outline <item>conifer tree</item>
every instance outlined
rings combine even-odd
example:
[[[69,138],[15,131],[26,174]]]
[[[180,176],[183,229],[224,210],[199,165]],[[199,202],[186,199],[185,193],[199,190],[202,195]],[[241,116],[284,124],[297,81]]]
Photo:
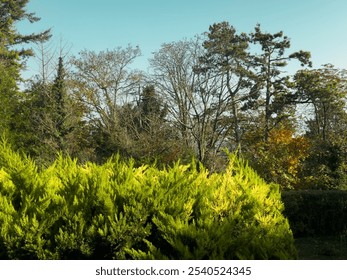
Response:
[[[155,91],[155,87],[152,85],[145,87],[142,92],[140,98],[139,106],[141,111],[140,121],[140,125],[144,128],[146,127],[150,127],[152,123],[163,120],[166,114],[166,105],[164,104],[160,104],[162,103],[159,99],[159,97]]]
[[[232,131],[231,135],[237,147],[241,150],[242,126],[242,107],[247,108],[247,104],[258,97],[258,91],[254,81],[255,77],[251,70],[251,57],[248,51],[250,39],[248,35],[244,33],[238,34],[235,28],[227,22],[223,22],[211,25],[207,34],[207,38],[203,43],[206,53],[200,59],[200,64],[194,69],[199,72],[206,71],[213,73],[212,76],[220,76],[223,82],[222,86],[224,94],[222,96],[226,99],[221,103],[228,103],[226,110],[231,115],[230,120],[231,126],[224,129]],[[221,109],[220,105],[217,110]]]
[[[16,105],[15,113],[22,118],[11,122],[11,131],[14,136],[15,147],[27,153],[40,164],[46,164],[52,162],[55,158],[57,153],[61,152],[84,161],[91,158],[92,154],[88,147],[88,135],[89,131],[86,126],[86,122],[82,118],[85,112],[85,108],[77,99],[72,97],[69,91],[70,86],[68,74],[65,70],[63,59],[60,56],[58,63],[54,80],[50,82],[40,80],[33,83],[26,93],[25,99]]]
[[[59,149],[64,151],[64,137],[67,133],[66,129],[64,126],[66,119],[66,99],[65,76],[65,72],[63,64],[63,60],[62,57],[59,57],[58,65],[57,74],[52,87],[51,98],[53,110],[52,115],[52,119],[55,130],[56,130],[55,137],[57,140]]]
[[[45,41],[50,38],[50,29],[39,33],[34,33],[27,35],[20,34],[15,27],[17,23],[25,19],[32,23],[39,21],[41,19],[34,14],[36,13],[28,13],[26,10],[26,6],[30,0],[0,0],[0,52],[0,58],[3,60],[8,60],[14,62],[20,57],[24,57],[28,56],[33,55],[32,49],[24,49],[26,48],[19,49],[14,47],[20,46],[27,43]]]
[[[258,82],[259,88],[263,90],[264,100],[260,105],[263,109],[263,113],[264,119],[263,124],[263,137],[265,142],[268,140],[271,129],[278,123],[285,119],[288,115],[286,111],[288,107],[288,96],[289,90],[288,86],[289,76],[283,75],[283,68],[287,65],[290,60],[295,59],[301,63],[301,66],[311,66],[310,53],[306,51],[302,51],[294,52],[288,55],[285,53],[291,48],[290,39],[284,35],[282,31],[273,34],[264,32],[261,30],[260,23],[255,28],[254,33],[251,33],[251,41],[255,44],[261,47],[262,52],[254,57],[255,66],[258,70]]]
[[[2,133],[9,130],[12,119],[16,116],[15,111],[16,105],[20,97],[19,96],[17,84],[20,79],[20,71],[23,65],[25,58],[33,54],[32,50],[24,47],[25,44],[48,40],[50,36],[50,29],[40,33],[33,33],[28,35],[24,35],[19,32],[16,27],[17,23],[23,20],[27,20],[31,23],[37,22],[40,19],[33,13],[28,13],[25,8],[29,0],[0,0],[0,77],[0,101],[1,105],[0,114],[0,132]]]

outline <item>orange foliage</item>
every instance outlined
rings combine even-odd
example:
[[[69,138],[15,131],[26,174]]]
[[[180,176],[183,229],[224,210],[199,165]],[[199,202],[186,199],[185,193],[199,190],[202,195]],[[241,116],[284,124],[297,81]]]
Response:
[[[267,142],[261,142],[257,144],[257,149],[256,154],[258,159],[255,167],[262,177],[268,181],[280,184],[284,188],[295,188],[299,183],[298,173],[300,170],[302,162],[308,155],[309,142],[303,137],[299,136],[295,136],[292,130],[284,128],[276,129],[271,131]]]

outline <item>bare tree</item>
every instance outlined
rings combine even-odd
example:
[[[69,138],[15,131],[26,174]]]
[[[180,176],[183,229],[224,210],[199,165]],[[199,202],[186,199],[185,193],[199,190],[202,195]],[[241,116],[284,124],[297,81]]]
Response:
[[[153,58],[150,60],[150,64],[153,71],[153,80],[156,85],[158,90],[169,105],[170,116],[177,126],[183,140],[186,145],[191,145],[191,140],[188,130],[192,125],[191,120],[189,115],[191,110],[190,97],[195,86],[195,80],[196,76],[193,70],[193,68],[200,54],[201,49],[199,41],[186,40],[178,42],[163,44],[160,50],[154,54]]]
[[[139,91],[139,85],[143,79],[143,74],[138,71],[131,71],[130,66],[133,62],[141,53],[139,47],[129,46],[125,48],[120,47],[113,50],[102,51],[98,53],[85,50],[79,53],[79,57],[73,57],[71,61],[74,68],[73,72],[74,82],[74,92],[79,98],[88,108],[88,117],[92,124],[100,131],[104,133],[113,146],[121,145],[126,147],[129,140],[126,132],[120,122],[119,111],[120,107],[129,102],[133,99],[133,95]]]
[[[200,59],[204,53],[201,39],[198,37],[193,40],[184,40],[163,45],[150,61],[153,72],[152,76],[160,94],[161,94],[168,105],[169,114],[168,118],[177,128],[184,144],[195,152],[201,162],[207,163],[209,155],[217,153],[219,149],[223,144],[226,139],[228,132],[228,124],[224,121],[227,116],[227,96],[223,79],[208,72],[195,71]]]
[[[60,38],[58,43],[54,40],[44,41],[40,41],[35,44],[34,51],[34,55],[38,68],[36,79],[40,81],[44,85],[49,83],[53,81],[54,77],[59,66],[59,57],[65,61],[65,65],[67,66],[68,57],[71,49],[71,44],[63,40],[63,38]]]

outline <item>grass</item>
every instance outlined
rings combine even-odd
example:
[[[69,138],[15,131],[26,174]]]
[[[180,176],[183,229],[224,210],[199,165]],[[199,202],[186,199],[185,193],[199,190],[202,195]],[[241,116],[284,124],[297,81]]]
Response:
[[[297,238],[295,241],[299,259],[304,260],[347,260],[347,235],[339,235],[337,236],[323,236],[309,237]]]

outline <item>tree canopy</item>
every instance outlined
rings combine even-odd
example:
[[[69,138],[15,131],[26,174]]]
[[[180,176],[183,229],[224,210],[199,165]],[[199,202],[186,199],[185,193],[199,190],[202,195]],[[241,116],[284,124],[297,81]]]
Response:
[[[28,154],[43,165],[51,164],[59,152],[72,156],[83,162],[88,161],[104,162],[114,154],[135,158],[140,163],[156,162],[165,166],[175,161],[189,162],[193,156],[212,171],[219,172],[226,167],[225,150],[236,151],[267,181],[279,184],[284,188],[296,188],[317,187],[340,188],[344,186],[347,162],[346,139],[346,71],[328,64],[313,70],[310,52],[303,50],[292,50],[291,41],[283,31],[272,33],[264,31],[259,23],[251,33],[240,32],[228,22],[212,23],[208,31],[193,38],[163,44],[150,57],[148,71],[141,71],[133,67],[133,62],[141,56],[140,46],[109,46],[100,52],[85,49],[74,55],[48,55],[45,51],[45,44],[50,38],[50,30],[31,34],[22,34],[16,28],[16,23],[25,20],[35,24],[40,18],[26,10],[27,1],[0,0],[0,132],[7,135],[15,148]],[[48,61],[54,64],[53,75],[36,75],[26,87],[19,89],[18,84],[21,80],[21,70],[26,58],[33,55],[32,43],[40,43],[41,52],[36,55],[45,68]],[[297,72],[290,75],[287,71],[288,63],[297,61]]]

